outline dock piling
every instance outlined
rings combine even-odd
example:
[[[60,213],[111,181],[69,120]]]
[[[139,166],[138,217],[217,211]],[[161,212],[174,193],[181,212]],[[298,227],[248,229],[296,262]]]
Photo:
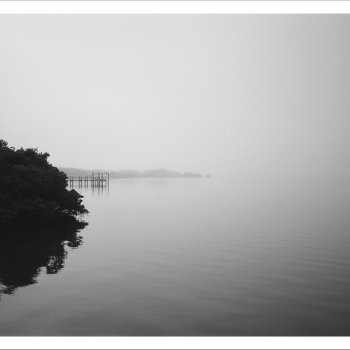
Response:
[[[97,175],[93,172],[91,177],[87,176],[80,176],[76,177],[70,176],[68,178],[69,185],[72,187],[74,184],[74,182],[78,182],[78,186],[81,187],[84,185],[88,187],[89,183],[93,186],[100,187],[109,187],[109,173],[102,173],[98,172]]]

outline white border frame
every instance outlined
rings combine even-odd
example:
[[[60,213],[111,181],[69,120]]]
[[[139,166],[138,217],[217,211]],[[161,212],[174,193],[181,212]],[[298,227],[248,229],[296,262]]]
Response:
[[[350,14],[350,2],[344,1],[0,1],[0,14]],[[78,349],[350,349],[350,337],[1,337],[0,349],[63,349],[67,348]]]
[[[5,14],[77,14],[104,14],[108,13],[119,14],[167,14],[171,13],[184,14],[241,14],[245,13],[272,14],[286,13],[293,14],[325,14],[350,13],[350,2],[346,1],[0,1],[0,13]]]

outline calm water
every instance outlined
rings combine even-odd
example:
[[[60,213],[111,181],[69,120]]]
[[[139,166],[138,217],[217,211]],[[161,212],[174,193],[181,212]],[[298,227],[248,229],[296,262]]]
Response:
[[[13,286],[0,285],[0,335],[68,335],[135,336],[139,335],[170,336],[275,336],[350,335],[350,183],[290,181],[286,182],[240,182],[216,179],[117,179],[111,181],[109,190],[81,189],[86,207],[90,210],[89,225],[70,240],[62,237],[63,243],[5,242],[8,257],[1,260],[0,277]],[[33,248],[40,246],[40,254]]]

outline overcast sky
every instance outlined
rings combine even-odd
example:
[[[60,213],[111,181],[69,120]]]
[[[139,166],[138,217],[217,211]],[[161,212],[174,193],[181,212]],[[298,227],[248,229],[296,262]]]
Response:
[[[142,15],[26,15],[0,15],[0,137],[15,147],[38,147],[39,151],[50,153],[50,163],[64,167],[144,170],[162,167],[180,172],[191,171],[216,176],[303,178],[328,177],[349,177],[350,151],[350,15]]]

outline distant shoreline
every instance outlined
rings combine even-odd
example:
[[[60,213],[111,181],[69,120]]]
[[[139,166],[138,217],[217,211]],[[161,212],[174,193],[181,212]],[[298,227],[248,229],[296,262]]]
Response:
[[[209,175],[204,176],[198,173],[188,172],[182,173],[162,168],[158,169],[153,169],[144,171],[134,170],[128,170],[130,169],[115,171],[108,171],[110,178],[170,178],[208,178],[212,177]],[[106,170],[96,169],[91,170],[75,168],[59,167],[59,169],[67,174],[67,176],[91,176],[92,173],[103,173],[107,172]]]

